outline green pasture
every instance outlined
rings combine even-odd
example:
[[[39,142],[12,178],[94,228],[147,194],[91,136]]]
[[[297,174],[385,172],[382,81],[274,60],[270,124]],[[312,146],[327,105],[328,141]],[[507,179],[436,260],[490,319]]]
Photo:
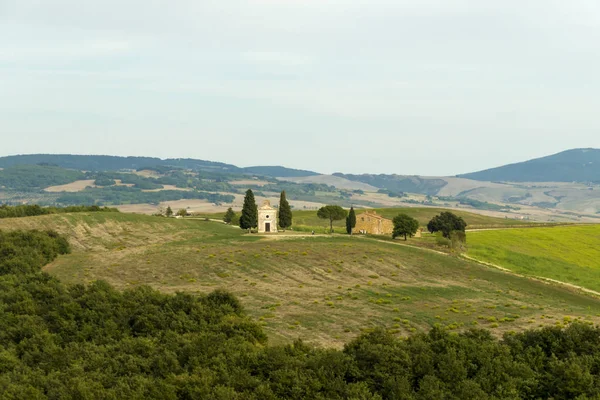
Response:
[[[600,291],[600,225],[589,225],[587,226],[564,226],[472,232],[468,234],[468,255],[478,260],[496,264],[522,274],[549,278],[578,285],[593,290]]]

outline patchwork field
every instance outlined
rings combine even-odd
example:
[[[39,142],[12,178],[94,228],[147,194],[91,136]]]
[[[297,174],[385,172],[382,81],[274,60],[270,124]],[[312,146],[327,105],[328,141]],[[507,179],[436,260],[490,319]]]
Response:
[[[221,287],[239,296],[250,314],[264,325],[273,342],[280,343],[299,337],[324,346],[340,346],[367,328],[385,327],[400,335],[428,329],[435,324],[441,324],[451,330],[459,330],[474,326],[486,327],[497,333],[581,319],[596,323],[600,321],[600,300],[564,287],[523,278],[472,262],[394,243],[384,243],[361,237],[315,235],[269,236],[247,235],[237,228],[218,223],[187,219],[180,220],[120,213],[91,213],[58,215],[0,220],[0,229],[54,229],[69,236],[75,251],[49,265],[46,270],[66,282],[83,283],[103,279],[122,289],[144,284],[169,292],[182,291],[202,294]]]
[[[471,232],[468,237],[469,256],[479,260],[499,265],[521,274],[549,278],[571,283],[593,290],[600,291],[600,225],[590,225],[586,226],[570,226],[548,227],[532,229],[519,229]]]

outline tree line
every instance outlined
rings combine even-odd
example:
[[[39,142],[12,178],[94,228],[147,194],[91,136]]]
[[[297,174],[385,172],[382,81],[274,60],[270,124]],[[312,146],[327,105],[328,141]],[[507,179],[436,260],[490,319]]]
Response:
[[[57,198],[56,202],[63,205],[83,204],[114,205],[143,203],[158,204],[162,202],[179,200],[184,199],[197,199],[206,200],[213,203],[229,203],[234,200],[234,196],[200,191],[191,191],[165,190],[153,192],[147,192],[137,188],[122,186],[112,186],[103,188],[87,188],[83,191],[72,193],[64,193]]]
[[[430,331],[402,338],[382,328],[365,332],[339,350],[314,347],[299,340],[283,346],[270,346],[260,325],[249,318],[237,298],[222,290],[199,296],[182,293],[168,295],[144,286],[118,291],[105,282],[99,281],[86,285],[66,285],[40,270],[43,265],[70,251],[68,241],[53,232],[0,232],[0,397],[4,399],[201,399],[216,400],[335,399],[363,400],[404,399],[592,399],[600,397],[600,328],[577,322],[565,328],[551,327],[506,334],[499,340],[486,330],[476,329],[453,333],[435,325]]]
[[[84,212],[120,212],[117,208],[102,207],[94,205],[92,206],[79,206],[57,207],[42,207],[38,205],[22,205],[16,206],[0,205],[0,219],[5,218],[14,218],[35,216],[53,214]]]

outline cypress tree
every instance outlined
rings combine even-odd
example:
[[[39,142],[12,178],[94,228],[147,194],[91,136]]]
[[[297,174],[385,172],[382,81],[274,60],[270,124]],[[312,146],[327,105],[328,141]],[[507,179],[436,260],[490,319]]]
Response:
[[[280,226],[284,230],[292,226],[292,215],[291,208],[287,200],[285,191],[282,191],[281,193],[279,205],[279,209],[278,222]]]
[[[349,213],[349,214],[346,219],[346,227],[347,233],[351,235],[355,226],[356,226],[356,214],[352,206]]]
[[[253,193],[251,189],[248,189],[245,195],[243,207],[241,214],[240,221],[240,227],[243,229],[251,229],[257,227],[258,223],[258,208],[255,202],[255,198]]]

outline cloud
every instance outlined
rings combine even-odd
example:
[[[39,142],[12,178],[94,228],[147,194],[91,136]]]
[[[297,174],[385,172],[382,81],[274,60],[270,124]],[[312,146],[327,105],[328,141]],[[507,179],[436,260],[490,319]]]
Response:
[[[595,78],[600,67],[600,2],[589,0],[531,0],[527,1],[431,0],[113,0],[90,2],[72,0],[0,0],[0,107],[4,131],[24,135],[43,144],[49,134],[65,131],[107,133],[128,142],[118,151],[156,154],[156,148],[144,143],[159,143],[166,130],[173,140],[208,142],[217,138],[248,146],[286,131],[298,150],[290,155],[278,154],[272,163],[302,166],[303,154],[316,153],[314,169],[359,172],[369,169],[357,164],[349,143],[346,154],[333,159],[319,149],[366,138],[372,143],[386,143],[376,167],[380,172],[417,172],[441,175],[466,171],[465,163],[473,163],[472,170],[503,163],[503,157],[517,157],[536,147],[535,155],[570,147],[600,146],[596,133],[600,127],[595,111],[600,107],[600,81]],[[215,150],[206,157],[252,164],[252,158],[243,151],[223,145],[228,151]],[[436,160],[435,151],[454,156],[461,166],[459,172]],[[394,148],[431,149],[405,152],[406,160],[399,167]],[[14,142],[12,152],[28,152],[25,142]],[[461,158],[466,146],[473,154],[467,161]],[[408,171],[406,165],[420,167]]]
[[[97,58],[125,54],[129,52],[133,47],[131,42],[126,40],[116,40],[98,39],[96,40],[76,40],[66,41],[59,43],[51,43],[46,46],[40,46],[41,43],[27,43],[17,46],[9,47],[3,46],[0,50],[0,62],[9,62],[13,63],[20,62],[44,62],[50,64],[56,62],[61,62],[93,58]]]

